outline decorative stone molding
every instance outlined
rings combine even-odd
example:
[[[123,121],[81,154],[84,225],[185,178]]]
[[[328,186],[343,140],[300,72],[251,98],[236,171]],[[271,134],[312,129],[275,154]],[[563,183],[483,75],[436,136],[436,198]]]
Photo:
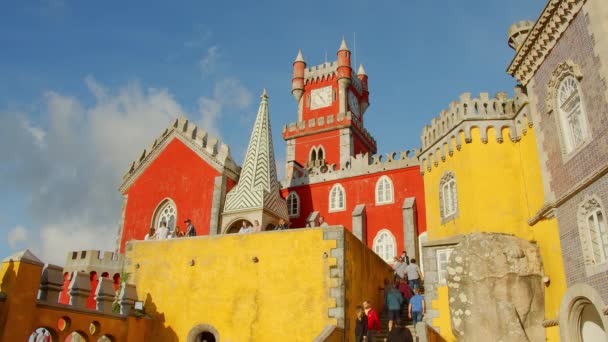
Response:
[[[532,21],[522,20],[510,26],[508,30],[508,45],[516,51],[520,48],[522,44],[525,40],[534,24]]]
[[[367,222],[366,215],[365,204],[357,204],[355,208],[352,213],[352,231],[355,236],[361,241],[365,244],[367,236]]]
[[[608,327],[608,317],[606,314],[602,315],[602,311],[606,304],[597,290],[593,287],[584,283],[577,283],[568,287],[562,299],[559,311],[559,317],[560,337],[562,341],[579,341],[581,329],[581,317],[584,309],[593,309],[597,310],[599,317],[604,328]],[[608,334],[605,329],[605,336],[597,336],[608,340]]]
[[[424,127],[421,136],[422,149],[418,157],[421,167],[421,173],[431,170],[433,166],[438,166],[439,161],[445,161],[448,155],[452,156],[455,150],[460,150],[463,144],[461,134],[464,136],[464,143],[472,143],[472,137],[471,131],[475,128],[479,129],[481,143],[489,143],[488,131],[491,127],[494,131],[494,140],[499,143],[503,142],[502,132],[505,128],[509,130],[509,137],[512,142],[520,141],[522,135],[526,135],[528,127],[532,128],[533,124],[529,113],[528,98],[524,87],[515,87],[513,99],[507,99],[506,93],[498,93],[494,99],[490,99],[487,93],[481,93],[479,98],[471,99],[470,93],[461,94],[460,101],[453,101],[447,110],[441,111],[439,118],[433,118],[431,124]]]
[[[40,286],[37,298],[38,300],[54,304],[58,302],[59,295],[62,289],[63,284],[64,280],[63,275],[63,268],[57,265],[47,264],[43,269],[41,278],[40,282]]]
[[[197,342],[201,340],[199,339],[198,338],[199,334],[206,332],[210,333],[214,336],[216,341],[220,341],[220,336],[219,332],[216,328],[211,325],[205,323],[201,323],[192,328],[188,334],[187,338],[187,342]]]
[[[402,205],[403,236],[403,242],[405,250],[409,253],[410,257],[418,256],[419,254],[418,237],[417,239],[418,232],[416,216],[417,210],[415,197],[406,197]],[[396,252],[399,254],[399,251]]]
[[[180,117],[173,122],[156,140],[145,149],[137,160],[133,161],[129,169],[123,176],[123,182],[118,189],[124,194],[130,186],[139,176],[143,171],[160,153],[175,136],[177,138],[189,147],[208,163],[221,173],[227,172],[227,175],[233,179],[238,179],[240,169],[232,159],[229,146],[219,142],[217,138],[210,135],[205,131],[189,121],[185,117]]]
[[[323,81],[327,79],[335,77],[337,72],[338,62],[334,61],[330,63],[326,62],[322,64],[310,67],[305,69],[304,74],[304,78],[306,83]]]
[[[458,197],[457,184],[455,180],[455,176],[453,171],[447,171],[440,179],[438,193],[439,203],[439,207],[441,220],[441,224],[444,224],[449,221],[457,217],[459,212],[458,207]],[[453,179],[456,185],[456,190],[454,194],[455,198],[453,201],[455,205],[455,210],[452,214],[448,215],[444,215],[444,197],[445,195],[443,191],[443,186]]]
[[[542,324],[543,326],[543,327],[547,328],[560,325],[559,324],[559,320],[557,319],[553,319],[549,320],[544,320]]]
[[[323,240],[336,240],[336,248],[331,248],[329,257],[335,260],[332,267],[330,269],[330,277],[329,296],[335,299],[336,306],[328,310],[328,317],[337,319],[337,327],[344,329],[345,327],[345,292],[344,275],[345,271],[344,266],[344,240],[345,242],[344,230],[342,227],[338,228],[327,228],[323,233]]]
[[[89,296],[91,291],[91,285],[89,277],[87,273],[75,271],[72,276],[72,279],[69,285],[68,292],[70,297],[69,304],[75,307],[80,308],[85,308]]]
[[[577,218],[578,232],[581,244],[585,269],[587,277],[608,270],[608,262],[597,264],[595,260],[594,255],[587,219],[590,214],[599,209],[605,217],[605,212],[603,204],[600,198],[595,195],[587,195],[579,205],[577,213]]]
[[[540,16],[530,31],[526,39],[517,51],[515,56],[508,68],[506,71],[524,85],[527,85],[533,75],[549,53],[560,37],[583,6],[585,0],[549,0]]]
[[[112,313],[112,306],[115,299],[116,293],[115,295],[113,280],[109,278],[101,277],[98,284],[97,288],[95,292],[96,309],[101,312],[106,313]]]
[[[136,300],[137,302],[137,297],[136,286],[132,284],[123,283],[120,290],[119,296],[120,314],[124,316],[128,315],[134,310],[133,307]]]
[[[575,63],[571,60],[567,60],[556,67],[552,74],[551,80],[547,83],[547,92],[545,100],[545,105],[546,111],[549,115],[553,111],[556,101],[557,97],[558,89],[562,80],[568,76],[574,76],[579,82],[583,77],[583,76],[579,65]]]
[[[416,155],[418,151],[412,150],[373,155],[365,154],[359,154],[353,157],[349,157],[341,168],[334,164],[327,164],[322,166],[298,170],[294,169],[290,178],[285,179],[281,183],[282,188],[290,188],[295,186],[319,183],[329,181],[333,181],[356,176],[381,172],[409,167],[415,167],[420,165]]]

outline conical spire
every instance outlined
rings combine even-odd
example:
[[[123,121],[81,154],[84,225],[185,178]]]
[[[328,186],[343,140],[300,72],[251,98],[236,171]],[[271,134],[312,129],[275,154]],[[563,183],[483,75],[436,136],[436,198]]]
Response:
[[[366,73],[364,69],[363,64],[360,64],[357,74],[360,75],[366,75]]]
[[[299,49],[297,56],[295,60],[295,62],[305,62],[304,58],[303,57],[301,49]]]
[[[279,217],[287,218],[287,209],[285,200],[280,195],[280,187],[277,176],[268,107],[268,95],[265,88],[262,93],[258,111],[251,135],[245,158],[238,183],[227,195],[224,209],[224,213],[235,211],[242,211],[250,209],[262,209],[270,211]]]
[[[339,50],[337,51],[341,51],[344,50],[349,51],[348,47],[344,38],[342,38],[341,44]]]

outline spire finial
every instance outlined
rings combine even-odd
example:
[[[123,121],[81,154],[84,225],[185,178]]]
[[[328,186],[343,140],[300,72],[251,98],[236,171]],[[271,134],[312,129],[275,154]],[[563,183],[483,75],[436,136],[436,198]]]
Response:
[[[366,73],[364,69],[363,64],[360,64],[357,74],[360,75],[366,75]]]
[[[263,91],[260,97],[263,100],[267,100],[269,97],[267,93],[267,92],[266,88],[263,88]]]
[[[304,58],[303,57],[301,49],[299,49],[298,52],[297,56],[295,60],[295,62],[305,62]]]
[[[344,37],[343,36],[339,50],[340,51],[344,50],[349,51],[349,50]]]

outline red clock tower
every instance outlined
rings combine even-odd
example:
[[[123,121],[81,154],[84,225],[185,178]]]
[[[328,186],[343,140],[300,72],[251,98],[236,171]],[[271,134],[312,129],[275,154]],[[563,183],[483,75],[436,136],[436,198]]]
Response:
[[[375,154],[377,149],[375,140],[363,125],[364,114],[369,104],[368,78],[361,64],[356,75],[351,67],[351,54],[343,38],[337,54],[338,60],[308,68],[300,50],[293,65],[292,93],[298,104],[298,121],[284,127],[283,134],[287,147],[288,173],[290,161],[301,167],[319,166],[325,164],[335,164],[337,168],[344,167],[350,157],[362,153]]]

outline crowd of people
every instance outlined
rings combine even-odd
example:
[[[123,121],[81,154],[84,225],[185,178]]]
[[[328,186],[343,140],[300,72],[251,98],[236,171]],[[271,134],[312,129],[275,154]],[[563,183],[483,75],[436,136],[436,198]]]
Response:
[[[160,224],[160,227],[157,229],[151,227],[146,235],[145,234],[144,240],[163,240],[175,238],[190,237],[196,236],[196,230],[190,219],[188,219],[183,222],[187,225],[185,231],[178,226],[171,230],[167,227],[167,223],[163,220]]]
[[[28,340],[28,342],[51,342],[51,337],[49,333],[46,329],[42,328],[41,328],[31,334]]]
[[[386,279],[384,289],[384,307],[388,314],[388,327],[389,333],[386,340],[388,342],[402,342],[413,341],[413,337],[410,331],[402,324],[404,316],[411,320],[414,326],[419,322],[421,322],[426,310],[424,299],[421,294],[421,281],[424,279],[415,259],[410,259],[405,251],[400,257],[395,257],[393,268],[395,277],[391,280]],[[370,301],[366,300],[361,305],[357,306],[355,324],[355,341],[360,342],[373,340],[373,336],[381,332],[381,326],[378,314],[372,306]]]

